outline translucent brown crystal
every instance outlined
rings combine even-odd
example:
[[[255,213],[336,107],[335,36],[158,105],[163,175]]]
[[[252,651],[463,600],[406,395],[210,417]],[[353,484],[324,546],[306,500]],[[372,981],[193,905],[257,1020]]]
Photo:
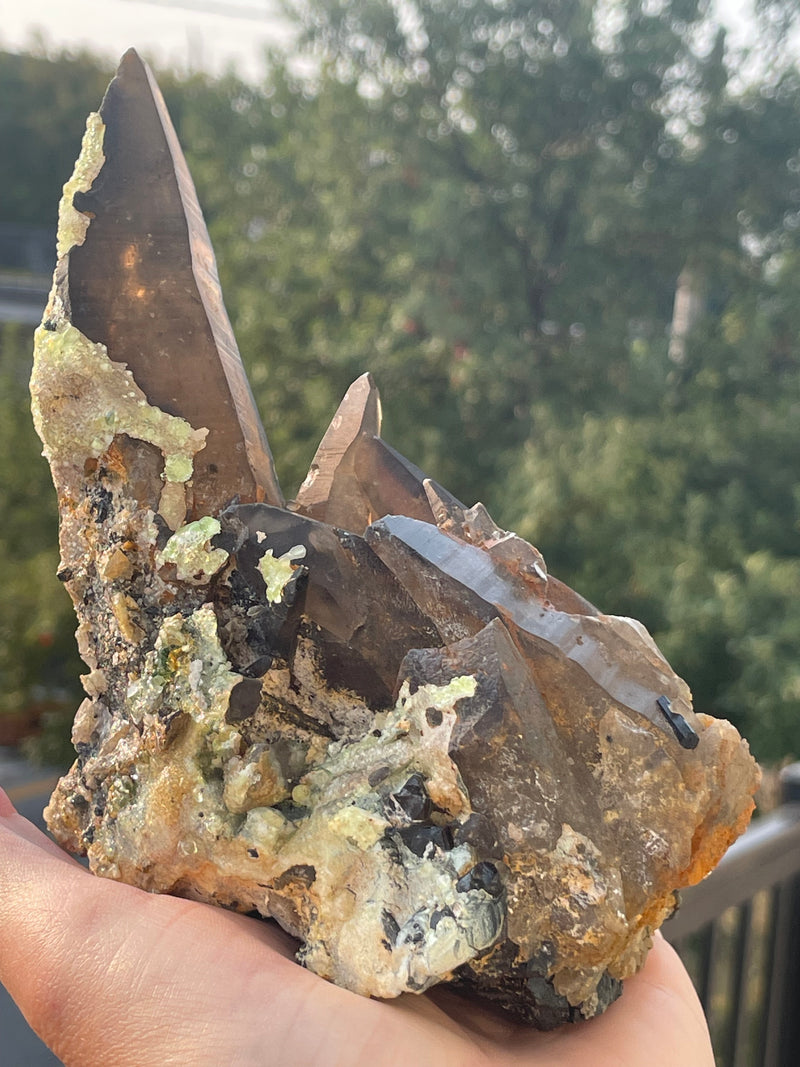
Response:
[[[60,497],[62,576],[76,605],[79,648],[89,668],[72,734],[78,758],[55,792],[46,814],[53,834],[101,875],[275,919],[301,941],[298,958],[317,973],[361,994],[391,997],[446,981],[543,1028],[602,1012],[644,960],[654,931],[675,908],[676,891],[703,878],[749,821],[759,771],[732,725],[694,712],[688,692],[639,622],[604,615],[551,575],[537,549],[498,527],[480,504],[468,509],[381,440],[379,395],[369,374],[356,380],[333,419],[295,501],[285,505],[221,298],[211,247],[176,136],[150,71],[129,51],[88,131],[61,205],[57,265],[50,301],[37,335],[32,390],[34,416]]]

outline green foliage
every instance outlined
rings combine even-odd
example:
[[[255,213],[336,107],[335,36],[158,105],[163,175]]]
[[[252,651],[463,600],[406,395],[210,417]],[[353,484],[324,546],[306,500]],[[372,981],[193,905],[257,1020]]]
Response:
[[[0,712],[17,710],[30,704],[73,703],[78,691],[77,679],[80,668],[73,635],[75,622],[69,598],[55,577],[58,561],[55,497],[47,465],[40,455],[41,446],[31,423],[27,381],[30,368],[31,339],[28,331],[8,326],[0,329],[0,454],[3,458],[0,486],[0,575]]]
[[[539,543],[552,570],[606,609],[641,617],[694,690],[698,710],[730,715],[749,735],[761,759],[800,753],[798,648],[800,332],[800,78],[782,48],[764,49],[755,84],[743,86],[703,0],[536,0],[423,0],[395,5],[382,0],[306,0],[293,8],[302,32],[297,57],[272,56],[261,86],[226,78],[161,79],[209,222],[231,315],[287,493],[298,486],[325,426],[351,380],[372,369],[384,395],[386,439],[468,502],[482,497],[497,519]],[[0,57],[0,87],[17,103],[0,122],[0,187],[8,191],[2,217],[50,222],[61,182],[69,173],[86,111],[96,106],[104,77],[93,62]],[[54,564],[52,506],[32,441],[0,464],[0,493],[12,520],[0,545],[9,613],[1,649],[32,635],[21,656],[0,653],[17,700],[38,676],[71,677],[72,666],[40,663],[36,634],[71,629],[65,598],[43,577]],[[680,347],[668,346],[677,277],[690,275],[703,311]],[[798,0],[761,0],[766,42],[798,14]],[[3,391],[3,426],[23,443],[24,396]],[[26,354],[3,337],[4,365],[16,382]]]
[[[543,403],[535,409],[535,431],[510,482],[516,502],[515,524],[542,549],[552,569],[608,610],[645,619],[666,655],[691,682],[698,709],[732,718],[764,759],[798,752],[800,713],[797,656],[800,502],[795,473],[800,459],[797,413],[800,409],[800,380],[793,359],[775,357],[785,351],[787,323],[779,294],[794,273],[787,262],[779,280],[764,288],[761,302],[730,303],[724,316],[696,334],[680,383],[654,396],[651,412],[606,417],[593,415],[566,421],[556,419]]]
[[[0,157],[0,221],[31,224],[55,228],[61,187],[71,172],[88,112],[97,109],[108,81],[108,73],[99,62],[85,55],[72,58],[64,56],[49,60],[38,56],[4,54],[0,55]]]

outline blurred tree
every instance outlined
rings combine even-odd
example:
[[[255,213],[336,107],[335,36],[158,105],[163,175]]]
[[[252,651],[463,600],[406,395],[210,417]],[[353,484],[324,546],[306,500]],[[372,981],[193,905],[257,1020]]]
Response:
[[[680,49],[700,78],[704,67],[687,46],[689,30],[640,12],[603,45],[593,3],[424,3],[398,6],[366,0],[358,5],[319,2],[303,8],[309,76],[302,80],[276,65],[267,95],[237,94],[231,102],[252,129],[251,141],[227,155],[233,189],[215,230],[224,274],[231,279],[243,348],[277,375],[282,361],[299,368],[310,357],[329,366],[342,391],[348,379],[370,365],[390,395],[412,395],[410,404],[387,405],[394,440],[461,493],[499,498],[496,464],[505,451],[519,447],[530,431],[531,400],[539,394],[564,408],[602,408],[650,388],[649,374],[631,365],[627,344],[631,320],[667,322],[684,243],[665,209],[655,219],[645,194],[657,169],[670,169],[658,151],[667,137],[667,101],[678,78],[674,71]],[[266,407],[287,408],[271,384],[258,393]],[[251,293],[269,263],[268,292]],[[313,401],[305,394],[289,407],[300,414]],[[214,152],[219,144],[210,129],[204,140]]]
[[[358,0],[306,0],[292,7],[304,33],[296,57],[271,56],[264,84],[162,79],[212,232],[231,315],[288,494],[302,478],[319,437],[351,379],[369,368],[385,394],[386,438],[468,502],[482,497],[499,520],[538,542],[554,571],[608,609],[641,616],[694,688],[699,709],[732,714],[764,758],[800,752],[796,669],[799,492],[800,324],[796,266],[800,257],[800,79],[784,50],[761,51],[756,63],[731,55],[703,0]],[[798,0],[760,0],[766,27],[797,19]],[[85,113],[100,98],[93,88],[71,140],[73,157]]]
[[[690,262],[704,300],[723,301],[733,286],[750,284],[754,263],[741,251],[743,238],[763,250],[778,240],[798,182],[787,169],[798,125],[786,103],[736,100],[728,91],[723,41],[696,3],[497,3],[481,0],[390,5],[381,0],[312,0],[299,10],[306,28],[304,62],[288,66],[276,57],[265,89],[246,89],[231,79],[221,88],[240,121],[226,124],[217,100],[186,116],[185,138],[211,224],[243,349],[290,489],[302,476],[323,416],[357,373],[373,368],[388,398],[404,396],[400,404],[387,403],[388,430],[395,442],[457,491],[503,507],[501,469],[532,431],[532,401],[542,396],[566,418],[578,412],[649,410],[670,369],[666,347],[677,275]]]
[[[71,172],[88,111],[97,109],[108,81],[108,71],[100,61],[85,54],[73,57],[63,56],[48,59],[38,56],[3,53],[0,57],[0,143],[3,147],[0,153],[0,222],[28,223],[55,227],[61,186]]]
[[[73,709],[81,667],[74,641],[75,619],[69,599],[55,576],[59,560],[54,492],[39,441],[32,427],[27,386],[30,340],[26,330],[6,325],[0,329],[0,454],[2,461],[0,484],[0,575],[0,711],[17,711],[34,701],[39,704],[68,703]]]

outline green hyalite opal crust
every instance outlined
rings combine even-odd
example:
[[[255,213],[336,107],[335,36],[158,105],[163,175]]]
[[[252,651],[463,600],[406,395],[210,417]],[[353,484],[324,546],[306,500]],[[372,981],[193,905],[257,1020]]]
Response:
[[[638,622],[602,614],[551,575],[537,549],[498,527],[480,504],[468,509],[381,440],[378,392],[366,373],[348,391],[293,502],[285,503],[222,302],[210,243],[177,140],[151,73],[131,51],[89,123],[81,155],[62,199],[53,290],[36,341],[32,389],[34,417],[60,498],[61,576],[76,604],[79,648],[89,668],[72,735],[78,759],[57,787],[46,814],[54,836],[106,877],[275,919],[300,941],[298,960],[318,974],[360,994],[393,997],[444,982],[543,1028],[596,1015],[619,995],[622,982],[642,965],[655,930],[674,911],[677,890],[702,879],[748,822],[759,771],[733,726],[693,712],[688,691]]]

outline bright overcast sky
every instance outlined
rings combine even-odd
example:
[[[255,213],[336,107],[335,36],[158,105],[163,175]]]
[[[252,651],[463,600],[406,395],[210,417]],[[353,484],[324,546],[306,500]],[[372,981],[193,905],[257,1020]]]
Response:
[[[291,40],[291,32],[286,22],[274,13],[278,5],[271,0],[6,0],[0,19],[0,49],[20,52],[32,47],[36,34],[41,36],[48,51],[86,47],[114,61],[129,47],[133,46],[159,66],[173,65],[181,69],[204,69],[219,73],[231,61],[242,76],[257,77],[262,70],[261,56],[265,45],[287,43]]]
[[[292,33],[276,13],[276,0],[5,0],[0,21],[0,49],[22,51],[31,48],[38,32],[49,50],[86,47],[114,61],[131,45],[162,67],[169,64],[184,70],[188,68],[219,72],[231,62],[242,76],[256,78],[262,71],[261,55],[266,44],[290,43]],[[741,13],[751,7],[751,0],[714,0],[719,17],[730,26],[733,43],[744,43],[748,25]]]

